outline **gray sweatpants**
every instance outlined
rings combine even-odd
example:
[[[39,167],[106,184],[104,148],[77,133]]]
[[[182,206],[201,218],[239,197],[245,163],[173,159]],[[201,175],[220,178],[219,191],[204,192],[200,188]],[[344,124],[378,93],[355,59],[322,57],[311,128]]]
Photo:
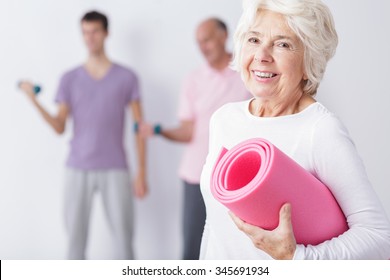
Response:
[[[184,245],[183,260],[195,260],[199,259],[201,241],[203,233],[205,223],[206,215],[206,211],[204,201],[201,193],[199,184],[192,184],[184,181],[184,203],[183,207],[184,211],[183,216],[183,225]]]
[[[65,187],[65,202],[64,207],[66,228],[68,233],[69,239],[67,259],[85,259],[85,254],[87,243],[90,214],[94,193],[100,191],[107,219],[112,231],[115,256],[116,259],[133,259],[132,236],[133,238],[133,197],[128,170],[90,171],[71,169],[66,170]]]

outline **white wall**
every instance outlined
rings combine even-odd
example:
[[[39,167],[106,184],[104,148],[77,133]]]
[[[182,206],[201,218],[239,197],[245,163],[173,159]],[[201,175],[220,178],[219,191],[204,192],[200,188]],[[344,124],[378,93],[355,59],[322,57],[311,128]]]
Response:
[[[241,13],[241,1],[211,0],[186,1],[182,0],[146,0],[140,1],[102,0],[98,1],[0,0],[0,83],[2,87],[0,111],[0,259],[64,259],[66,237],[63,226],[62,207],[62,180],[70,133],[59,137],[50,130],[27,100],[16,88],[16,81],[21,78],[29,78],[43,85],[44,91],[40,98],[50,111],[55,112],[53,100],[60,76],[66,70],[83,62],[86,54],[80,36],[79,19],[88,10],[96,8],[109,15],[111,25],[107,51],[111,58],[135,69],[141,80],[146,119],[169,125],[176,125],[175,113],[181,81],[190,70],[203,62],[194,41],[194,30],[198,22],[208,16],[215,15],[225,19],[232,31]],[[387,83],[389,75],[390,54],[388,50],[390,33],[384,27],[390,25],[390,5],[388,1],[346,1],[326,0],[333,13],[341,41],[336,56],[329,65],[326,76],[319,91],[318,99],[341,117],[348,128],[366,165],[369,176],[389,215],[390,211],[390,194],[387,176],[390,172],[387,160],[390,156],[389,118],[387,110],[390,99]],[[176,173],[183,146],[156,139],[149,141],[149,174],[150,196],[145,200],[136,204],[137,215],[135,244],[137,257],[141,259],[175,259],[180,257],[181,245],[180,223],[181,213],[181,185]],[[88,252],[89,258],[96,259],[111,257],[111,242],[100,201],[96,200],[91,223],[91,236]],[[128,149],[131,154],[134,149],[130,127],[128,127]]]

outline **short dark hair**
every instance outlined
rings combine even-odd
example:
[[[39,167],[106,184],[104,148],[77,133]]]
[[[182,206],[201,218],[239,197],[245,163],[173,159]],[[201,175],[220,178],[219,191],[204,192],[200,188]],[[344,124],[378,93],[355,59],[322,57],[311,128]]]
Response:
[[[88,22],[96,21],[101,23],[105,31],[108,31],[108,20],[107,16],[99,12],[95,11],[92,11],[88,12],[82,17],[81,22],[85,21]]]
[[[218,28],[222,30],[227,33],[228,33],[228,29],[226,23],[220,19],[218,18],[213,18],[213,19],[215,22]]]

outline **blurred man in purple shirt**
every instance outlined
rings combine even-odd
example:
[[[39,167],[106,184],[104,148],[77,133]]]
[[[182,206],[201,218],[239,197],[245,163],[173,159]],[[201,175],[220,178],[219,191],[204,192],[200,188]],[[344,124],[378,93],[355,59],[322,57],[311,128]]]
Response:
[[[65,182],[65,221],[69,239],[67,258],[72,259],[85,259],[89,220],[93,196],[96,191],[101,193],[109,224],[112,229],[115,250],[115,259],[133,259],[132,237],[133,233],[133,194],[141,199],[147,194],[145,152],[145,142],[140,136],[136,137],[138,157],[138,171],[131,191],[131,185],[128,164],[124,146],[124,133],[125,113],[128,108],[132,111],[133,117],[136,122],[142,122],[142,113],[140,102],[139,84],[136,74],[131,70],[111,61],[106,55],[104,46],[108,33],[108,21],[106,16],[96,11],[92,11],[85,14],[81,21],[82,33],[89,55],[85,63],[67,72],[62,76],[56,98],[58,106],[58,111],[56,115],[51,115],[42,106],[37,99],[32,84],[24,81],[21,86],[45,120],[57,133],[63,134],[69,116],[73,122],[73,137],[70,144],[70,153],[67,160],[67,166]]]

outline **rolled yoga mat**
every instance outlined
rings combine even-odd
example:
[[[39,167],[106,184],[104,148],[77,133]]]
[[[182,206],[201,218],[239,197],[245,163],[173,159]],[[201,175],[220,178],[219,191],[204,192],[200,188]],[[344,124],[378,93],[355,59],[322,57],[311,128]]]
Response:
[[[279,210],[284,203],[289,202],[292,207],[292,224],[297,244],[316,245],[344,233],[348,228],[344,214],[330,191],[324,184],[267,140],[259,138],[253,138],[245,141],[228,150],[223,148],[214,166],[211,178],[211,190],[215,198],[243,220],[248,223],[266,229],[271,230],[277,227],[279,222]]]

